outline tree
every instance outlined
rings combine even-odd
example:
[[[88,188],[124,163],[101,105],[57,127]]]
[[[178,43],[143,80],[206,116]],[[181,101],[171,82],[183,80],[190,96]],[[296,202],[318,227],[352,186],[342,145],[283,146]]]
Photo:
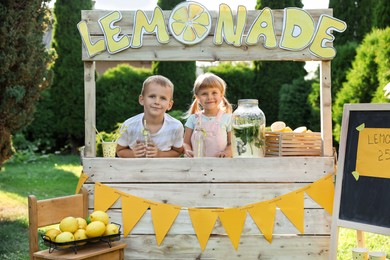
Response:
[[[83,63],[81,59],[81,39],[76,26],[81,19],[81,10],[87,10],[92,8],[92,4],[91,0],[57,0],[54,7],[55,20],[53,38],[53,47],[59,55],[54,67],[55,77],[50,92],[50,96],[54,113],[53,128],[54,132],[57,137],[57,145],[62,147],[69,144],[74,152],[78,146],[84,144],[84,70]]]
[[[313,130],[312,126],[307,125],[311,120],[311,107],[308,101],[308,97],[311,90],[311,86],[314,81],[306,81],[302,78],[293,80],[292,84],[285,84],[281,87],[280,92],[280,106],[279,110],[278,119],[283,121],[289,126],[293,128],[293,129],[300,126],[306,126]]]
[[[33,113],[35,109],[35,105],[42,91],[49,86],[51,78],[51,73],[48,68],[52,61],[52,57],[46,50],[42,41],[43,37],[43,33],[48,23],[47,8],[47,0],[39,0],[29,1],[25,0],[15,1],[8,0],[0,2],[0,18],[1,22],[0,29],[1,34],[0,41],[0,149],[0,166],[13,155],[11,135],[31,123]]]
[[[333,107],[333,120],[336,122],[334,130],[334,134],[338,139],[341,126],[341,122],[343,110],[343,105],[347,103],[354,103],[389,102],[389,100],[384,97],[384,91],[383,89],[390,80],[389,67],[390,69],[390,45],[388,44],[390,40],[390,27],[383,30],[376,29],[365,37],[362,44],[357,49],[357,54],[352,64],[352,68],[347,74],[347,80],[343,85],[342,89],[337,93],[335,103]]]
[[[352,67],[352,62],[356,54],[356,50],[358,43],[354,41],[350,41],[342,45],[336,45],[335,47],[337,54],[333,60],[331,65],[332,69],[331,71],[332,87],[331,89],[332,93],[332,99],[333,101],[336,94],[342,87],[343,82],[345,82],[346,78],[347,71]]]
[[[177,61],[173,62],[161,61],[153,62],[153,74],[157,74],[165,76],[171,80],[175,87],[174,92],[174,104],[173,109],[178,110],[186,110],[191,103],[191,99],[187,97],[189,97],[193,87],[194,82],[196,78],[196,63],[191,61],[192,62],[183,62]],[[164,10],[170,10],[183,1],[184,0],[158,0],[157,4]]]
[[[383,29],[389,26],[390,26],[390,14],[389,16],[390,10],[390,1],[386,0],[377,0],[373,10],[373,25],[374,27]]]
[[[348,42],[352,41],[361,42],[363,39],[366,33],[370,32],[372,27],[372,12],[373,8],[377,3],[377,1],[365,0],[329,0],[329,7],[333,9],[333,15],[339,19],[347,23],[347,29],[341,34],[336,37],[335,42],[338,45],[342,45]]]
[[[256,90],[256,95],[252,97],[259,100],[259,105],[266,115],[267,122],[271,123],[278,120],[279,108],[279,91],[282,85],[291,83],[295,79],[302,78],[307,74],[304,68],[305,62],[279,61],[261,61],[263,62],[256,61],[254,64],[255,81],[252,87]],[[281,9],[287,7],[303,7],[301,0],[285,0],[281,1],[263,0],[258,0],[257,2],[256,9],[261,9],[265,7],[268,7],[272,9]]]

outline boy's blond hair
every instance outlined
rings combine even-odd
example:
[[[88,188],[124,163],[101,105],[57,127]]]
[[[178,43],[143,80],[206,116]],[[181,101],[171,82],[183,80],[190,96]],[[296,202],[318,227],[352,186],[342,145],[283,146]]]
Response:
[[[151,84],[154,83],[160,85],[164,87],[168,87],[172,89],[172,95],[171,99],[173,99],[174,86],[172,82],[167,78],[163,76],[159,75],[152,75],[154,76],[149,76],[143,83],[140,96],[143,96],[147,87]]]

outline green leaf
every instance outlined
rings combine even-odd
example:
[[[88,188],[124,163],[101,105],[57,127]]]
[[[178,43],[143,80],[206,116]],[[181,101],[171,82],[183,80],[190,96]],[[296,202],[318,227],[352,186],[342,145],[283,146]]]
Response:
[[[359,178],[359,173],[357,171],[353,171],[352,174],[354,177],[357,182]]]
[[[363,130],[364,130],[365,126],[365,123],[363,123],[357,127],[356,126],[356,130],[360,131],[359,132]]]

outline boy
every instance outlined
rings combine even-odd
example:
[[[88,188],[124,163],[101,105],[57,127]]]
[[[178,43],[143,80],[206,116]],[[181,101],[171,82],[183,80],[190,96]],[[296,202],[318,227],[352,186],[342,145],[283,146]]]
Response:
[[[144,81],[139,99],[139,103],[144,107],[144,112],[128,119],[123,124],[121,128],[125,130],[119,139],[116,152],[119,157],[132,158],[137,158],[146,157],[150,158],[161,157],[176,157],[180,156],[183,150],[183,139],[184,129],[182,123],[178,120],[165,113],[172,108],[173,102],[173,96],[174,86],[170,80],[160,75],[155,75],[149,77]],[[151,140],[145,142],[144,138],[150,136]]]

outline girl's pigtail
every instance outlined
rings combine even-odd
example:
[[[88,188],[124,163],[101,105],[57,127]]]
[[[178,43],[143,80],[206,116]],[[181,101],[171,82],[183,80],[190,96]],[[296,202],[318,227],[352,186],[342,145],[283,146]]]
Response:
[[[233,112],[232,106],[228,101],[225,96],[224,96],[222,100],[225,112],[225,113],[229,114]]]
[[[184,119],[190,118],[188,117],[192,114],[198,113],[197,112],[199,111],[199,107],[198,104],[197,99],[194,99],[194,100],[191,105],[190,107],[184,115],[183,118]]]

